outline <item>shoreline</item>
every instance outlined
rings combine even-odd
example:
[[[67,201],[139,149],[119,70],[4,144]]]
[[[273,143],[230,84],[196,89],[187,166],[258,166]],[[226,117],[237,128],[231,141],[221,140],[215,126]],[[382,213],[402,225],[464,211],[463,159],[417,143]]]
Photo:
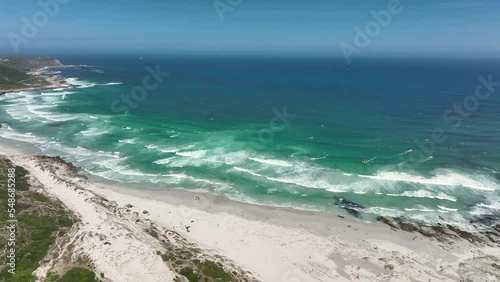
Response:
[[[97,271],[105,274],[112,281],[133,281],[130,271],[107,260],[106,255],[150,260],[149,270],[158,269],[154,275],[142,272],[136,274],[134,279],[149,279],[156,282],[161,277],[172,277],[174,271],[148,253],[132,248],[136,244],[144,244],[143,248],[159,248],[158,242],[152,242],[144,230],[136,225],[145,224],[167,236],[171,231],[182,237],[180,241],[198,246],[203,254],[213,258],[221,257],[224,263],[232,265],[256,281],[347,281],[356,278],[362,281],[425,281],[437,279],[441,281],[456,281],[470,274],[470,269],[464,274],[464,265],[475,264],[478,257],[500,257],[499,249],[470,243],[459,238],[448,244],[421,234],[392,229],[380,222],[368,223],[353,219],[313,212],[267,207],[237,202],[226,198],[203,193],[180,190],[160,191],[156,190],[140,190],[121,185],[96,182],[78,174],[67,164],[53,158],[30,156],[0,142],[0,154],[5,154],[16,164],[24,167],[43,184],[45,193],[62,201],[64,205],[80,217],[82,223],[72,236],[88,236],[90,231],[118,241],[108,248],[90,239],[81,241],[79,254],[89,256]],[[107,208],[102,209],[102,201],[109,203]],[[106,224],[111,224],[111,230],[102,226]],[[128,268],[141,266],[128,264]],[[52,167],[63,168],[60,172]],[[100,205],[95,196],[102,200]]]

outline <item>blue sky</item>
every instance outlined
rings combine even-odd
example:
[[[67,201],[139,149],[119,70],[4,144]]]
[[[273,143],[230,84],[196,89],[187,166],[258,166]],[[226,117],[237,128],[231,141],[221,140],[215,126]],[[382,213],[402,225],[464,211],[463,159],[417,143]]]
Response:
[[[317,55],[342,55],[339,45],[342,41],[354,45],[355,27],[363,28],[374,18],[369,12],[387,9],[389,0],[214,0],[226,4],[242,2],[224,13],[221,21],[212,0],[65,0],[70,2],[60,6],[59,12],[48,20],[47,24],[39,29],[35,36],[18,45],[21,54],[42,53],[152,53],[283,53]],[[365,54],[464,54],[481,56],[500,53],[500,0],[401,0],[402,11],[398,14],[393,14],[390,23],[380,31],[362,51]],[[22,37],[23,16],[31,21],[37,12],[42,11],[38,0],[1,0],[0,33],[2,37],[0,44],[0,53],[12,53],[11,39],[14,34]],[[40,0],[46,2],[58,0]]]

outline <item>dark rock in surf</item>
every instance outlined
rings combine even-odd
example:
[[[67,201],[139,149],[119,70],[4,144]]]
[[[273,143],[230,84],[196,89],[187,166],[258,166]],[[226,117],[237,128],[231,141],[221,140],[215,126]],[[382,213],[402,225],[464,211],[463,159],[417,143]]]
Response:
[[[495,229],[498,228],[497,231],[500,231],[500,214],[486,214],[488,215],[483,215],[474,217],[469,223],[476,227],[482,227],[486,229],[491,229],[492,226],[494,230]]]
[[[351,202],[341,197],[336,197],[336,200],[335,205],[336,205],[341,208],[346,210],[349,214],[355,217],[360,217],[360,211],[365,208],[357,203]]]

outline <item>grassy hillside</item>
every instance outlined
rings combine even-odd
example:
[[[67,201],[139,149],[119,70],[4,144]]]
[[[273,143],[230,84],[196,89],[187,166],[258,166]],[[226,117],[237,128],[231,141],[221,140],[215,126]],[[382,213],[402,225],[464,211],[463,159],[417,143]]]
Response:
[[[30,59],[22,57],[0,57],[0,65],[1,65],[15,69],[19,71],[25,72],[30,70],[37,69],[50,66],[62,66],[61,62],[57,59],[52,58],[48,57],[39,57],[35,59]]]
[[[32,272],[40,265],[40,261],[46,256],[51,246],[53,246],[59,236],[63,236],[73,225],[75,220],[72,216],[59,201],[51,198],[32,190],[27,171],[21,167],[15,166],[7,159],[0,157],[0,183],[7,184],[8,172],[9,168],[15,168],[16,193],[15,194],[16,204],[14,205],[17,222],[17,230],[15,239],[16,257],[15,274],[9,273],[9,267],[5,259],[9,250],[8,241],[5,233],[0,238],[0,255],[4,258],[0,263],[0,281],[13,282],[32,282],[36,280]],[[94,273],[88,269],[78,268],[73,268],[61,277],[51,272],[51,277],[45,281],[55,282],[72,281],[92,282],[97,281]],[[8,199],[10,198],[7,188],[3,187],[0,190],[0,227],[8,226],[10,217]]]
[[[0,87],[4,87],[15,86],[21,84],[22,84],[26,81],[32,79],[32,77],[31,76],[27,74],[12,68],[0,64]]]
[[[37,77],[0,64],[0,92],[10,90],[15,90],[29,88],[36,88],[46,86],[50,84],[42,77]]]
[[[43,77],[39,77],[25,73],[27,71],[48,66],[58,66],[62,64],[58,60],[45,57],[38,58],[33,60],[20,57],[0,57],[0,92],[6,92],[10,90],[16,90],[28,88],[38,88],[50,85]]]

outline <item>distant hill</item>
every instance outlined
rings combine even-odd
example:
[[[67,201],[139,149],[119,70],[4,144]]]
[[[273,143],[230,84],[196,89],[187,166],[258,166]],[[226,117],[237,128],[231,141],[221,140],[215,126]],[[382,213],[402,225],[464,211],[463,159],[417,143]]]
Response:
[[[39,57],[35,59],[30,59],[22,57],[0,57],[0,65],[1,65],[13,68],[19,71],[23,71],[23,72],[35,69],[51,66],[62,66],[61,62],[57,59],[49,57]]]
[[[50,85],[46,77],[29,74],[26,72],[50,66],[63,66],[59,60],[48,57],[40,57],[35,59],[31,59],[20,57],[0,57],[0,94],[11,91],[32,88],[40,88]]]

